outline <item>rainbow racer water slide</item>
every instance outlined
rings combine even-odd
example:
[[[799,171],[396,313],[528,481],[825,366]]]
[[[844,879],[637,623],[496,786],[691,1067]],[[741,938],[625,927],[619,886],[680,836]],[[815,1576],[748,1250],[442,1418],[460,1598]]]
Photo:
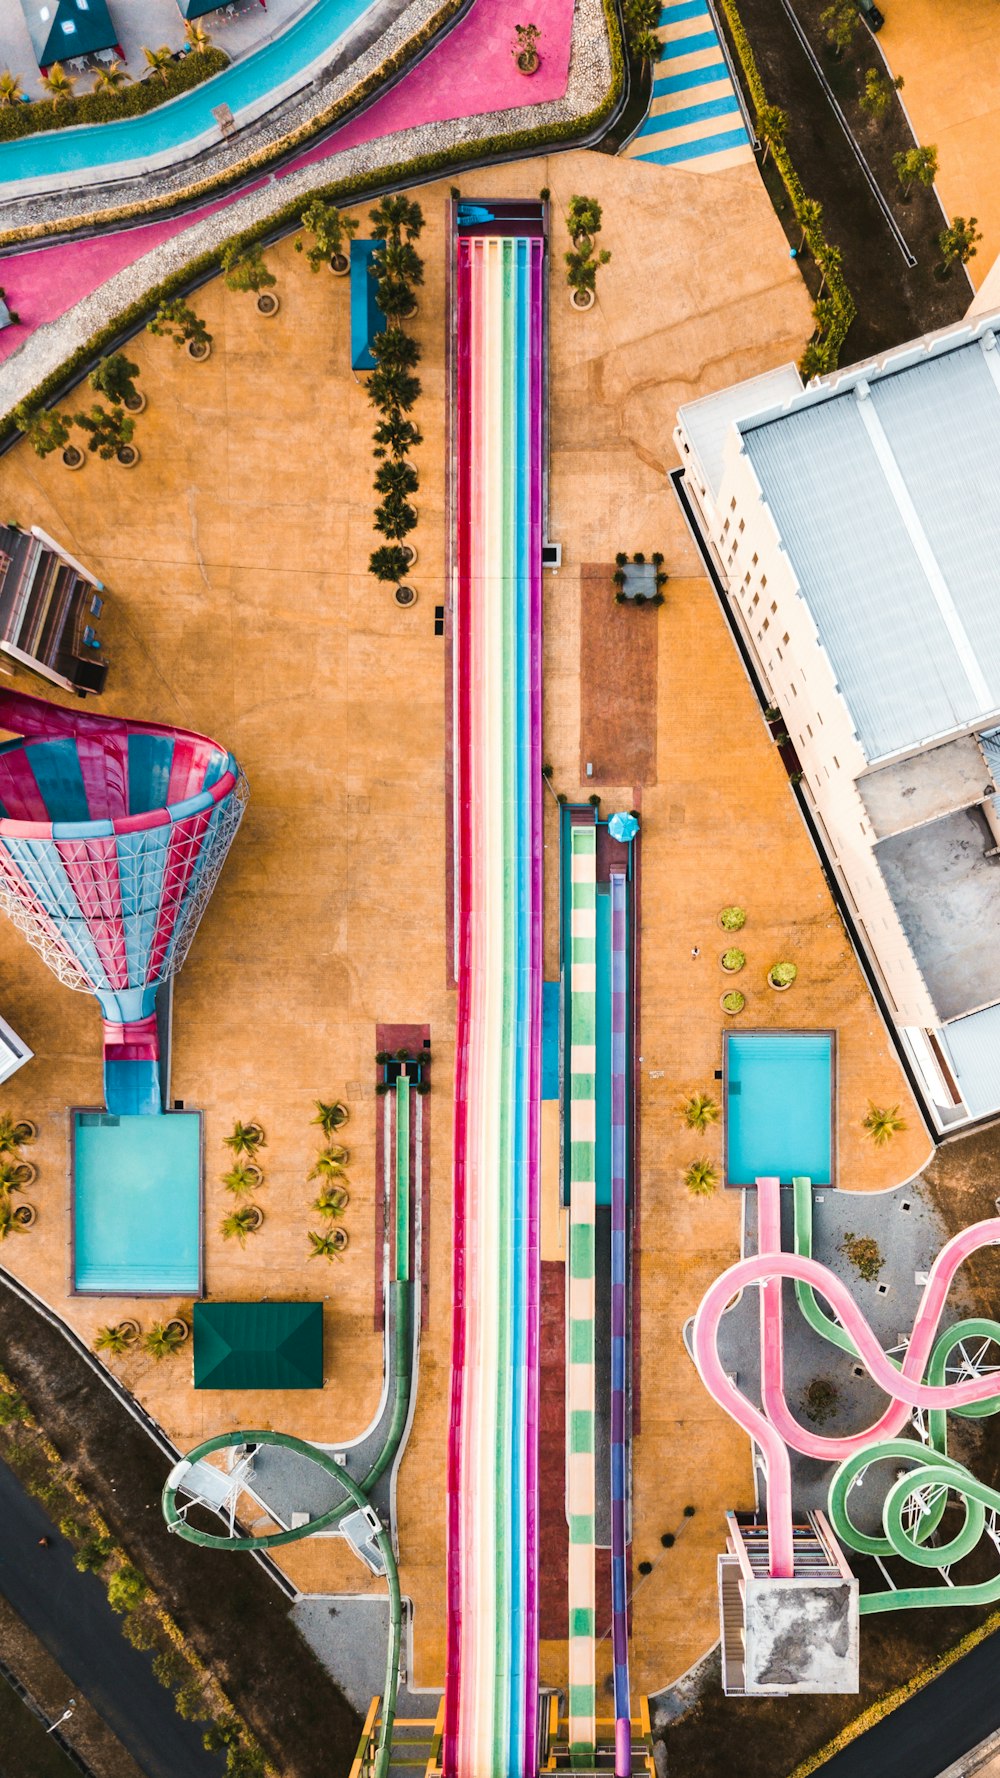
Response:
[[[448,1641],[442,1762],[448,1778],[511,1778],[536,1771],[538,1710],[537,1467],[539,1265],[539,1090],[541,1019],[541,549],[544,243],[540,223],[493,226],[478,208],[460,206],[454,283],[456,324],[455,799],[457,902],[458,1054],[455,1113],[453,1370],[448,1460]]]
[[[1000,1243],[1000,1217],[974,1224],[945,1244],[932,1265],[902,1362],[893,1365],[845,1286],[830,1270],[803,1252],[783,1253],[780,1236],[780,1184],[776,1178],[757,1179],[759,1253],[728,1268],[707,1291],[695,1318],[692,1343],[695,1363],[709,1393],[758,1445],[766,1465],[770,1577],[787,1578],[794,1574],[792,1499],[789,1448],[823,1461],[843,1460],[831,1488],[831,1514],[843,1539],[861,1550],[868,1547],[849,1526],[844,1505],[850,1484],[872,1461],[909,1459],[918,1466],[896,1482],[885,1504],[885,1538],[872,1553],[896,1553],[925,1566],[946,1566],[970,1549],[983,1528],[985,1512],[1000,1513],[1000,1498],[947,1456],[900,1436],[915,1409],[929,1410],[932,1416],[997,1402],[997,1377],[991,1373],[945,1382],[948,1356],[964,1323],[937,1337],[950,1286],[959,1267],[980,1248]],[[802,1427],[792,1415],[784,1394],[781,1284],[785,1277],[820,1294],[831,1307],[852,1350],[890,1401],[874,1425],[850,1437],[827,1437]],[[761,1408],[745,1397],[726,1371],[718,1353],[719,1325],[730,1300],[752,1283],[760,1286]],[[952,1545],[923,1548],[924,1541],[940,1518],[945,1490],[964,1496],[967,1520]],[[895,1605],[936,1603],[932,1597],[904,1598],[903,1591],[891,1597],[875,1594],[866,1609],[885,1610]],[[974,1323],[988,1338],[1000,1339],[1000,1326]],[[1000,1597],[999,1578],[982,1598]],[[944,1588],[949,1603],[957,1603],[958,1592]],[[941,1589],[914,1589],[924,1595]]]

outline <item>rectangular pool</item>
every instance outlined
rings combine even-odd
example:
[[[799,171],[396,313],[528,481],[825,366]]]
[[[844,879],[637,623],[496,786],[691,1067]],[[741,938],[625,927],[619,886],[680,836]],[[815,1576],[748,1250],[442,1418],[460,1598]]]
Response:
[[[73,1113],[73,1288],[80,1293],[172,1296],[201,1294],[201,1114],[194,1112],[115,1117],[99,1111],[79,1110]]]
[[[752,1185],[757,1177],[777,1177],[787,1184],[797,1175],[809,1176],[816,1184],[833,1184],[833,1142],[835,1037],[833,1032],[754,1032],[725,1034],[724,1067],[727,1185]]]

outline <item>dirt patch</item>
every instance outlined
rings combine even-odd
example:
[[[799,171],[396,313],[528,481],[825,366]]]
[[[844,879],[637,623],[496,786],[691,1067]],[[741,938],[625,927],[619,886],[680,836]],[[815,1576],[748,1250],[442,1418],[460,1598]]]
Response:
[[[594,783],[653,785],[656,780],[658,623],[656,607],[615,603],[612,566],[586,564],[581,567],[580,720],[581,782],[588,783],[586,765],[592,762]]]
[[[59,1332],[0,1282],[0,1362],[132,1560],[148,1575],[161,1599],[204,1661],[216,1675],[284,1778],[325,1778],[348,1771],[360,1731],[360,1721],[289,1619],[290,1603],[252,1558],[200,1549],[167,1534],[158,1504],[165,1476],[164,1457]]]
[[[827,239],[842,251],[844,275],[859,311],[840,355],[845,365],[961,319],[972,297],[965,274],[956,268],[944,283],[934,277],[938,235],[945,225],[933,191],[916,187],[908,204],[902,204],[891,155],[914,145],[901,105],[895,99],[886,120],[874,125],[856,105],[867,67],[882,68],[880,55],[865,25],[859,25],[853,49],[838,63],[826,49],[818,19],[829,0],[800,0],[795,10],[918,264],[908,268],[788,18],[779,0],[739,0],[739,10],[757,60],[769,103],[779,106],[788,116],[787,146],[808,197],[822,202]],[[798,248],[801,234],[780,180],[767,161],[764,177],[791,244]],[[820,288],[817,269],[807,256],[799,264],[813,296]]]

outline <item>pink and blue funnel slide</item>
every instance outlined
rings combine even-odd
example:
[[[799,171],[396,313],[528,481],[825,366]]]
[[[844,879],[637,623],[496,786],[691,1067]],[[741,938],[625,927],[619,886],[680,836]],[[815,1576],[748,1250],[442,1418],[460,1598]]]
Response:
[[[155,1000],[158,988],[180,969],[241,818],[247,795],[245,779],[234,757],[207,737],[176,728],[75,711],[11,691],[0,693],[0,728],[16,738],[0,743],[0,906],[66,986],[94,994],[103,1016],[105,1100],[114,1115],[162,1111]]]

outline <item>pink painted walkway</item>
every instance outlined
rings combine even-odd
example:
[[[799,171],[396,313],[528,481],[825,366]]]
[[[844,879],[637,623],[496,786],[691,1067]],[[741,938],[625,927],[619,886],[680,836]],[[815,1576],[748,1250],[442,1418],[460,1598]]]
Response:
[[[475,0],[468,14],[433,52],[389,92],[327,140],[295,158],[276,175],[276,182],[345,150],[417,126],[550,101],[563,95],[567,86],[574,0],[533,0],[529,16],[540,27],[541,68],[530,80],[518,73],[511,52],[515,25],[525,12],[523,0]],[[0,333],[0,363],[23,345],[31,330],[55,319],[144,254],[246,195],[245,191],[201,207],[180,218],[29,251],[4,259],[0,273],[11,306],[21,315],[23,325]],[[267,182],[264,178],[248,189],[255,190]]]

